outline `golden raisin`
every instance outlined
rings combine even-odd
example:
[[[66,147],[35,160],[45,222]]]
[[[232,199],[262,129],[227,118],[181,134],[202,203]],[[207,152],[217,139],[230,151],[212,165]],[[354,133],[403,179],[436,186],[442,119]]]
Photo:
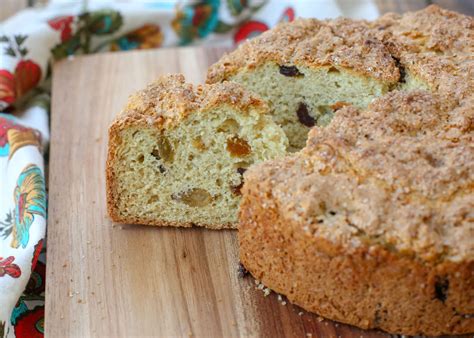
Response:
[[[196,137],[198,138],[193,139],[192,144],[194,147],[195,148],[201,151],[203,151],[207,148],[205,144],[200,136]]]
[[[229,118],[222,122],[222,123],[217,129],[218,132],[225,132],[234,134],[238,132],[240,128],[240,126],[238,122],[236,120]]]
[[[167,138],[163,137],[158,140],[157,147],[153,150],[152,154],[155,158],[160,159],[161,159],[165,162],[172,162],[174,158],[174,153],[171,145]]]
[[[337,102],[331,105],[330,104],[330,108],[334,111],[336,111],[346,106],[350,105],[351,104],[343,101],[337,101]]]
[[[247,141],[237,136],[234,136],[228,139],[227,140],[227,150],[233,158],[234,157],[243,157],[248,156],[251,152],[251,148]]]
[[[207,205],[212,201],[212,197],[210,193],[204,189],[196,188],[177,194],[172,194],[172,199],[182,202],[189,206],[194,207],[203,207]]]

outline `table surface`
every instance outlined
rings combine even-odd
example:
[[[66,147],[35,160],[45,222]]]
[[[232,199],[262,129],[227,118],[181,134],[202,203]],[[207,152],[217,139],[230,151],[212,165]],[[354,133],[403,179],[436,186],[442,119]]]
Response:
[[[180,48],[158,50],[100,54],[64,60],[56,65],[53,74],[53,87],[50,160],[48,250],[45,327],[46,336],[56,337],[83,336],[106,336],[121,337],[142,335],[213,337],[235,337],[251,335],[261,337],[305,337],[308,333],[315,337],[357,337],[378,338],[387,336],[380,332],[363,330],[325,320],[288,303],[284,305],[274,293],[265,298],[250,275],[244,278],[238,277],[238,246],[236,230],[216,231],[203,229],[116,225],[110,222],[106,214],[105,201],[105,163],[108,126],[131,92],[143,87],[159,74],[174,72],[182,72],[190,82],[202,82],[207,67],[222,55],[224,49]]]

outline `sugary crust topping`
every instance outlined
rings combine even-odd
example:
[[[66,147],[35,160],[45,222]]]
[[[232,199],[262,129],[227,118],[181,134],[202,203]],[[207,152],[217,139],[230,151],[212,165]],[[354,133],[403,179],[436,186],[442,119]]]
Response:
[[[393,91],[373,101],[364,112],[351,107],[341,108],[326,128],[315,127],[311,130],[306,147],[299,153],[285,159],[261,164],[247,171],[244,192],[255,182],[271,187],[272,196],[261,196],[261,200],[273,200],[283,217],[301,224],[304,231],[343,244],[348,248],[379,245],[402,254],[411,255],[426,262],[453,261],[474,261],[474,51],[474,26],[472,18],[431,6],[422,11],[401,16],[390,14],[371,24],[377,36],[408,71],[429,85],[431,91]]]
[[[207,79],[208,84],[230,79],[238,72],[254,68],[266,62],[272,62],[281,65],[302,65],[308,67],[332,66],[344,68],[364,76],[370,77],[390,85],[395,84],[400,78],[400,66],[429,85],[431,89],[459,98],[466,98],[474,86],[474,18],[448,11],[434,5],[420,11],[401,15],[388,14],[373,22],[357,21],[344,18],[322,21],[314,19],[299,19],[289,23],[284,23],[239,46],[237,50],[226,55],[209,69]]]
[[[472,46],[474,22],[472,17],[449,11],[433,5],[421,11],[415,12],[409,12],[403,15],[399,15],[391,13],[385,15],[375,21],[373,25],[376,29],[390,32],[396,36],[405,50],[415,52],[438,52],[450,54],[456,54],[457,52],[472,53]]]
[[[445,10],[437,6],[430,6],[421,11],[407,13],[402,16],[393,14],[387,14],[370,25],[380,32],[379,37],[390,50],[393,55],[400,59],[400,63],[411,73],[429,85],[432,90],[462,100],[471,94],[474,87],[474,21],[472,17]]]
[[[219,62],[209,68],[207,82],[212,83],[219,82],[231,78],[237,71],[254,68],[266,62],[272,62],[282,65],[301,65],[309,67],[332,66],[349,69],[362,75],[374,78],[388,84],[397,82],[400,75],[396,63],[383,43],[375,39],[375,33],[365,21],[354,21],[346,19],[338,19],[330,21],[321,21],[314,19],[298,19],[290,23],[282,23],[273,29],[239,46],[237,50],[224,56]]]
[[[243,112],[247,111],[251,108],[264,113],[267,109],[266,103],[248,93],[240,85],[230,82],[224,82],[212,85],[202,85],[194,86],[185,82],[184,76],[180,74],[162,76],[142,90],[131,96],[124,110],[117,118],[116,123],[130,122],[151,124],[161,128],[167,128],[176,124],[191,113],[200,110],[204,110],[223,105],[228,104]]]
[[[458,111],[459,115],[444,111],[445,105],[432,95],[425,92],[393,92],[373,102],[366,111],[359,111],[351,107],[346,107],[340,110],[328,127],[311,129],[307,146],[302,152],[286,160],[262,164],[246,173],[246,182],[265,181],[266,176],[283,217],[299,222],[311,232],[348,245],[379,244],[416,255],[429,261],[447,258],[454,260],[474,259],[474,155],[473,110]]]

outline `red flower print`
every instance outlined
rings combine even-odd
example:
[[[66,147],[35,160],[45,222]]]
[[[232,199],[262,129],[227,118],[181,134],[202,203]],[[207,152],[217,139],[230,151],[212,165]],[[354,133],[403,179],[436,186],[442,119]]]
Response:
[[[23,131],[27,130],[28,129],[24,127],[14,123],[14,122],[6,118],[4,118],[0,117],[0,148],[4,147],[7,143],[8,141],[7,133],[9,129],[13,129]]]
[[[32,272],[35,268],[42,249],[44,240],[42,239],[40,240],[39,240],[37,244],[36,244],[34,248],[34,252],[32,262]]]
[[[13,278],[17,278],[21,276],[21,271],[18,265],[12,263],[15,259],[15,257],[11,256],[7,257],[9,258],[4,259],[0,256],[0,277],[5,277],[3,276],[8,275]]]
[[[61,33],[61,42],[63,42],[69,39],[72,35],[72,30],[71,26],[74,19],[74,17],[72,16],[61,16],[63,17],[59,17],[49,20],[48,22],[49,26],[55,30],[60,31]]]
[[[21,315],[17,320],[17,324],[15,326],[15,336],[18,338],[44,338],[44,306],[36,306],[33,310],[29,310]]]
[[[8,71],[6,70],[0,70],[0,99],[8,104],[12,104],[14,102],[15,98],[15,82],[14,75]]]
[[[41,68],[35,63],[31,60],[21,60],[17,65],[15,69],[16,94],[18,98],[19,97],[33,88],[37,85],[41,78]]]
[[[234,41],[236,44],[246,39],[249,39],[256,36],[265,31],[269,29],[269,28],[265,23],[257,21],[249,21],[245,23],[237,30],[237,31],[234,36]]]
[[[295,16],[295,12],[293,8],[289,7],[287,8],[286,8],[284,12],[283,12],[281,17],[279,21],[282,22],[289,22],[293,21]]]
[[[208,19],[209,17],[212,13],[212,7],[202,5],[204,6],[198,6],[195,8],[195,12],[193,17],[192,20],[192,25],[196,27],[198,27],[205,23]]]
[[[14,103],[15,99],[21,96],[37,85],[41,78],[41,74],[42,74],[40,66],[31,60],[20,60],[18,63],[13,74],[6,70],[0,70],[0,101],[4,101],[8,104]]]
[[[32,273],[29,280],[25,290],[23,294],[33,294],[37,295],[40,294],[45,291],[45,272],[46,268],[44,263],[40,261],[38,261],[35,269]]]

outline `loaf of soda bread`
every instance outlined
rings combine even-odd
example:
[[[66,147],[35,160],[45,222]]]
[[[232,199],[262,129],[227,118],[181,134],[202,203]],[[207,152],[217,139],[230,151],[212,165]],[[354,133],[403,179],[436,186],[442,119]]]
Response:
[[[283,127],[294,149],[301,147],[308,129],[312,126],[306,145],[301,151],[283,158],[255,165],[246,172],[240,212],[239,238],[241,262],[255,278],[301,307],[325,317],[364,328],[378,328],[393,333],[415,335],[465,334],[474,332],[474,19],[432,6],[421,11],[402,15],[389,14],[374,22],[356,21],[345,19],[322,21],[303,19],[284,24],[242,45],[210,69],[208,83],[229,80],[239,82],[268,101],[275,121]]]
[[[268,109],[265,103],[244,91],[240,85],[232,83],[197,86],[186,84],[183,75],[163,76],[143,90],[132,96],[121,115],[114,121],[109,130],[109,145],[106,176],[107,180],[107,199],[109,216],[116,222],[156,225],[187,226],[195,225],[213,228],[232,228],[236,226],[243,172],[253,163],[274,158],[285,154],[288,142],[284,132],[265,114]]]

